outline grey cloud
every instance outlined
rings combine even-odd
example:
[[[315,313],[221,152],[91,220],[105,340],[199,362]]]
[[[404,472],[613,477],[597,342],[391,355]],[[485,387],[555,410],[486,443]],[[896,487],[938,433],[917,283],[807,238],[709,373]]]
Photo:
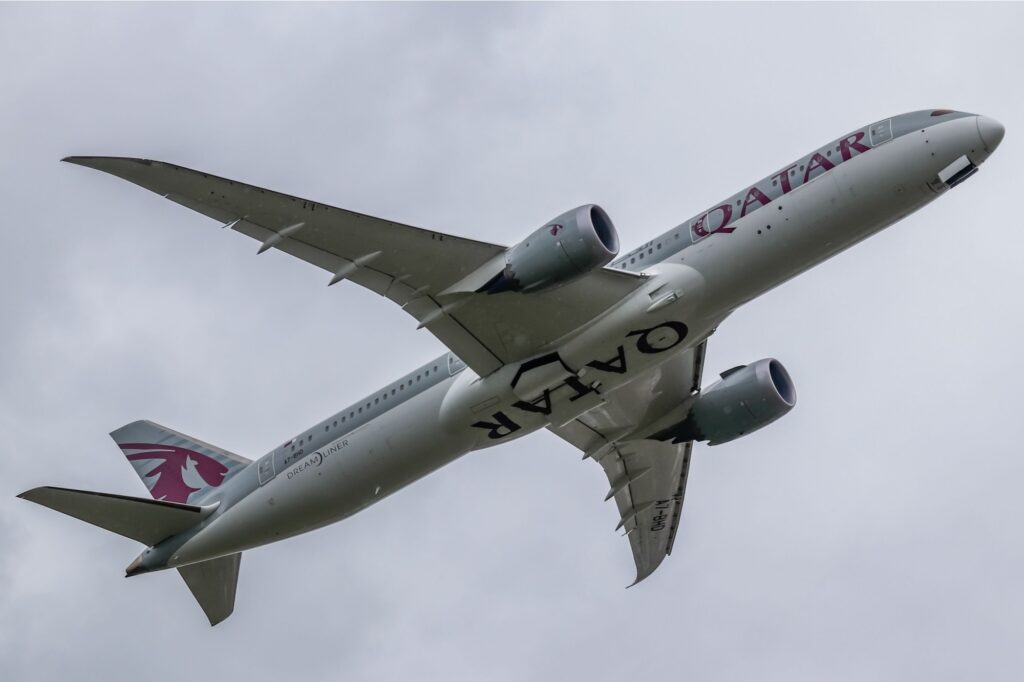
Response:
[[[1017,5],[462,5],[202,5],[5,5],[0,8],[2,190],[0,421],[6,444],[0,459],[0,579],[0,662],[9,679],[239,677],[251,679],[633,679],[675,677],[728,680],[1015,679],[1021,666],[1024,548],[1018,524],[1024,465],[1017,440],[1022,234],[1013,205],[1024,101],[1012,78],[1022,55]],[[146,417],[252,456],[442,350],[387,301],[354,287],[327,287],[323,274],[272,252],[256,258],[254,244],[133,186],[56,161],[69,153],[120,154],[163,159],[377,215],[507,244],[570,206],[594,200],[610,211],[626,246],[646,240],[840,132],[883,116],[934,105],[989,113],[1007,125],[1008,138],[976,178],[893,228],[755,301],[725,323],[710,344],[708,373],[771,354],[787,363],[801,395],[795,412],[755,437],[696,453],[677,550],[653,578],[627,592],[633,569],[599,470],[548,433],[468,456],[345,523],[245,555],[235,616],[211,630],[178,577],[168,574],[122,579],[137,546],[14,499],[22,489],[46,483],[135,494],[143,491],[105,433],[130,420]]]

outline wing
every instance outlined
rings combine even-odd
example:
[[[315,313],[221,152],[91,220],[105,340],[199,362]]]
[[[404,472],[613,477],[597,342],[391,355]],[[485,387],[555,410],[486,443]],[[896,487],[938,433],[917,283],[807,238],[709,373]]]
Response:
[[[260,253],[273,247],[329,271],[331,284],[346,278],[399,304],[482,377],[506,364],[528,358],[567,334],[585,325],[636,289],[644,280],[640,275],[604,268],[565,286],[546,292],[526,294],[445,294],[448,289],[490,261],[503,259],[505,247],[404,225],[272,191],[166,163],[140,159],[108,157],[68,157],[65,161],[110,173],[214,219],[261,242]]]
[[[644,438],[647,430],[638,427],[682,416],[688,408],[689,399],[700,389],[706,341],[695,348],[678,354],[649,374],[610,393],[604,404],[562,427],[548,427],[555,433],[584,452],[584,457],[601,463],[610,483],[607,500],[614,497],[620,514],[619,527],[628,535],[637,570],[635,584],[652,574],[672,550],[680,520],[693,442],[676,445]]]

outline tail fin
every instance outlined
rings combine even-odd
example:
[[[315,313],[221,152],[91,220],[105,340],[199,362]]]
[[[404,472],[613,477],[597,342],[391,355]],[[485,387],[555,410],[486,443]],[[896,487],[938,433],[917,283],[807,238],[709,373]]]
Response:
[[[152,546],[197,524],[210,510],[203,507],[118,495],[46,486],[23,492],[18,497],[34,502],[118,534]]]
[[[233,613],[241,553],[231,555],[181,567],[177,569],[213,627]]]
[[[141,420],[126,425],[110,433],[155,499],[180,503],[200,500],[210,491],[247,466],[251,462],[240,456],[146,420]]]

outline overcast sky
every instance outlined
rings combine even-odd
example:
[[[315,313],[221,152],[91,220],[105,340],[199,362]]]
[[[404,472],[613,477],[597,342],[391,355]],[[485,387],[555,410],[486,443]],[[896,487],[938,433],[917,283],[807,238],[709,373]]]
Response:
[[[0,544],[0,676],[8,680],[118,679],[379,680],[1017,680],[1024,660],[1024,548],[1021,446],[1022,226],[1019,212],[1024,8],[1019,5],[74,5],[0,5],[0,196],[5,211],[0,252]],[[466,457],[346,522],[244,555],[234,616],[213,630],[175,572],[123,579],[138,544],[14,498],[21,491],[44,483],[144,496],[145,490],[106,433],[145,417],[253,458],[444,349],[392,303],[351,284],[327,288],[323,272],[276,252],[255,258],[256,243],[132,185],[58,160],[72,154],[140,156],[164,160],[416,225],[510,245],[567,208],[592,200],[607,209],[628,249],[848,130],[896,113],[937,106],[981,112],[1007,125],[1006,141],[973,179],[887,231],[746,306],[710,342],[706,381],[725,368],[773,355],[785,363],[798,386],[799,407],[763,432],[718,448],[697,446],[676,551],[645,583],[626,592],[634,570],[601,469],[546,432]]]

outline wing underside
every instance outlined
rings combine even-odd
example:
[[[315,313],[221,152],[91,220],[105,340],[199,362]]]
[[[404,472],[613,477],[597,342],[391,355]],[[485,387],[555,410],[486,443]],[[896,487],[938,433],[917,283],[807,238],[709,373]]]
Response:
[[[644,281],[642,276],[604,267],[552,291],[527,294],[507,293],[493,295],[446,291],[482,267],[500,266],[506,247],[392,222],[158,161],[113,157],[68,157],[65,161],[110,173],[211,218],[260,242],[259,253],[275,248],[329,272],[326,282],[352,281],[397,303],[482,377],[506,364],[529,358],[582,327],[633,292]]]
[[[705,342],[696,347],[679,354],[660,366],[653,372],[609,394],[604,404],[562,427],[550,427],[554,433],[583,451],[584,457],[598,462],[604,470],[610,485],[606,499],[614,498],[619,514],[618,530],[625,532],[629,540],[637,570],[635,584],[653,573],[672,549],[678,532],[692,451],[692,442],[673,444],[647,438],[642,426],[685,411],[692,396],[699,392],[704,360]]]

